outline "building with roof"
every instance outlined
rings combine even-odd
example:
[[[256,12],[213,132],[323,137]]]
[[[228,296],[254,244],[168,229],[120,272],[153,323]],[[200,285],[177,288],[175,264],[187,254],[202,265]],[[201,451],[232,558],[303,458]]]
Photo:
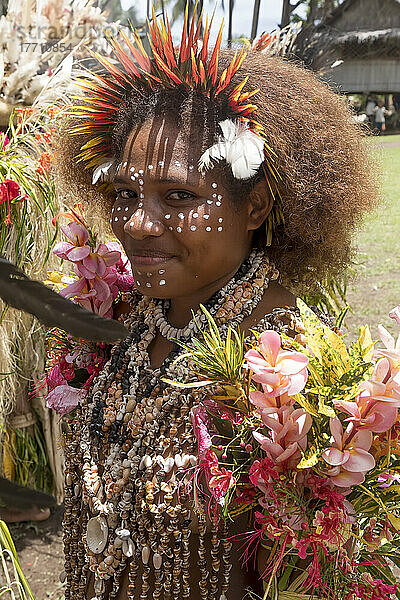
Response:
[[[323,73],[323,78],[345,93],[368,93],[372,91],[383,94],[400,93],[400,0],[346,0],[328,15],[324,21],[308,32],[308,39],[303,40],[303,59],[315,70]]]

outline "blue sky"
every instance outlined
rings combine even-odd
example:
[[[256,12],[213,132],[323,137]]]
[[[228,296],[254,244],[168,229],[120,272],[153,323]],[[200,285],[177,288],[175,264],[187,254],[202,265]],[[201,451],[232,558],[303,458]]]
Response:
[[[251,0],[235,0],[235,4],[233,20],[233,29],[234,37],[242,35],[250,36],[254,2]],[[258,32],[267,31],[271,31],[275,29],[280,20],[282,0],[261,0],[261,6]],[[227,8],[229,4],[229,0],[224,0],[226,12],[222,11],[222,0],[204,0],[204,9],[211,13],[215,5],[217,7],[216,14],[218,23],[225,15],[225,36],[227,32]],[[134,5],[138,15],[144,19],[146,11],[146,0],[120,0],[124,9]],[[164,2],[168,6],[168,0]],[[173,0],[170,3],[171,7]]]

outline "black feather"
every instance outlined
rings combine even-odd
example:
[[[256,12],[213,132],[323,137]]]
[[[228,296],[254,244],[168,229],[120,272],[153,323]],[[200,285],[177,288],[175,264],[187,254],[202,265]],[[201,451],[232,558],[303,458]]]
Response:
[[[0,298],[12,307],[32,314],[47,327],[55,327],[65,330],[74,337],[98,342],[113,343],[126,337],[128,333],[127,329],[118,321],[101,317],[64,298],[40,282],[32,280],[5,258],[0,256]]]
[[[18,510],[22,510],[31,508],[34,506],[43,507],[41,508],[56,506],[56,501],[54,497],[46,493],[25,487],[7,479],[0,477],[0,501],[9,508],[13,507]]]

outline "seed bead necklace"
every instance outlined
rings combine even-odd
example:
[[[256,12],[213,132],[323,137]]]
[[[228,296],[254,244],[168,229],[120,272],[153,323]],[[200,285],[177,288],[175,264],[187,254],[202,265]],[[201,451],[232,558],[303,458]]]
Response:
[[[127,570],[128,578],[127,600],[180,600],[191,598],[191,585],[199,586],[201,600],[227,600],[231,567],[230,554],[231,545],[227,529],[207,522],[205,505],[193,491],[192,472],[197,463],[197,445],[191,422],[191,410],[208,393],[198,388],[187,392],[163,382],[162,377],[181,382],[190,382],[190,365],[187,360],[173,362],[181,351],[176,344],[160,369],[151,369],[148,347],[161,327],[165,335],[170,326],[165,317],[159,321],[164,304],[147,297],[136,296],[136,303],[126,322],[130,329],[128,337],[113,349],[111,359],[96,380],[86,400],[79,409],[67,437],[66,460],[66,488],[64,530],[67,582],[64,600],[85,600],[89,570],[94,576],[95,600],[116,598],[120,589],[122,573]],[[235,277],[206,304],[207,309],[214,315],[220,330],[240,323],[254,308],[271,280],[278,277],[277,271],[264,256],[255,251],[239,270]],[[295,329],[295,313],[286,309],[278,309],[260,322],[259,327],[286,331]],[[197,559],[189,547],[192,522],[197,522]],[[194,583],[189,576],[195,563],[200,574]],[[193,326],[178,333],[182,339],[192,334]],[[201,315],[196,315],[199,326],[205,325]]]

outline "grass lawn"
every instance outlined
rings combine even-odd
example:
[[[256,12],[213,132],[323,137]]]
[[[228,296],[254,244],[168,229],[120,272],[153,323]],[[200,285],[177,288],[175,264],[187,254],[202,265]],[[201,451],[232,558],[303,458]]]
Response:
[[[380,322],[395,335],[400,329],[393,320],[388,317],[388,312],[395,306],[400,303],[400,268],[399,264],[400,252],[400,135],[376,137],[368,141],[371,146],[371,150],[377,158],[377,169],[380,161],[383,169],[383,204],[375,214],[369,216],[366,220],[364,226],[357,236],[358,257],[357,278],[349,284],[347,299],[354,312],[347,318],[347,324],[350,336],[354,337],[358,327],[367,322],[370,326],[375,340],[377,336],[377,326]]]

